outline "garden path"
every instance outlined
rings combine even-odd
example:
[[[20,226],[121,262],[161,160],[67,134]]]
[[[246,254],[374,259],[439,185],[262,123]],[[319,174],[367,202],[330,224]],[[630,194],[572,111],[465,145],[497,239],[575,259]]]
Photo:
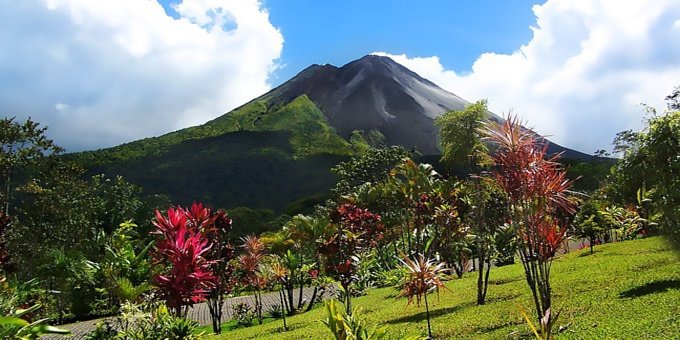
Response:
[[[85,335],[95,329],[97,323],[107,320],[111,320],[112,324],[115,324],[115,317],[109,317],[67,324],[58,327],[69,329],[72,333],[67,337],[70,339],[84,339]],[[207,303],[200,303],[195,305],[188,311],[188,317],[197,321],[201,326],[211,325],[211,319],[209,309]],[[254,305],[254,296],[242,296],[227,299],[223,307],[223,322],[231,320],[233,311],[232,306],[241,303],[246,303],[253,307]],[[267,313],[274,305],[280,305],[280,300],[278,291],[262,294],[262,309],[263,313]],[[303,300],[309,301],[313,293],[313,287],[307,287],[303,289]],[[326,298],[334,295],[335,291],[334,285],[329,285],[326,290],[324,298]],[[65,338],[65,336],[43,336],[42,339],[60,339]],[[299,289],[295,289],[294,294],[294,301],[296,305],[299,297]]]

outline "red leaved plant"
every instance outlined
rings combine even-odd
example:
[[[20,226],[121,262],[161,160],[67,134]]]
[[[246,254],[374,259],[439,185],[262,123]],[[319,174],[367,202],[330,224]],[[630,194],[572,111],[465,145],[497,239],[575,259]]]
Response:
[[[509,197],[511,221],[518,233],[518,246],[528,285],[532,291],[538,319],[550,318],[551,298],[550,273],[552,260],[566,238],[567,223],[566,216],[571,215],[575,212],[575,205],[569,195],[569,189],[573,182],[566,178],[566,173],[557,161],[558,155],[547,157],[547,144],[542,144],[534,133],[522,127],[516,118],[510,116],[502,123],[491,123],[484,131],[488,139],[499,146],[494,155],[494,166],[493,177]],[[545,329],[546,336],[550,336],[550,329]],[[548,320],[547,324],[554,324]]]
[[[325,256],[325,267],[326,273],[339,280],[345,294],[345,305],[347,314],[351,314],[351,285],[356,279],[358,252],[369,247],[375,247],[383,237],[385,230],[379,215],[350,203],[346,203],[341,205],[329,215],[334,231],[318,248],[318,252]]]
[[[162,236],[156,242],[153,254],[155,262],[164,266],[163,273],[155,276],[155,284],[158,288],[169,309],[177,316],[184,316],[189,306],[195,303],[204,301],[211,288],[215,285],[216,278],[211,270],[211,266],[215,261],[208,259],[207,255],[212,246],[206,234],[210,232],[211,219],[209,211],[200,204],[195,203],[189,211],[179,207],[168,209],[165,217],[158,209],[153,224],[156,228],[152,233]]]

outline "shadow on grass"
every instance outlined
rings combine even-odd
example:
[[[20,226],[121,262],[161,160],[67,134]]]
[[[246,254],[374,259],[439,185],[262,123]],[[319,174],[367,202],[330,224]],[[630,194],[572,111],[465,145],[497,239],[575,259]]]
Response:
[[[650,282],[623,292],[619,294],[619,298],[633,298],[642,296],[650,294],[660,293],[672,289],[680,289],[680,280],[675,279],[673,280],[661,280]]]
[[[423,310],[416,314],[402,317],[386,321],[387,324],[393,324],[415,322],[426,320],[426,313],[424,303],[421,303],[421,307],[413,306],[408,307],[419,308]],[[433,310],[430,311],[430,319],[440,316],[448,314],[459,310],[468,307],[474,306],[476,304],[473,302],[461,304],[453,307]]]
[[[299,329],[306,325],[302,324],[294,323],[296,324],[289,325],[287,326],[287,330],[285,330],[284,331],[282,323],[280,326],[273,328],[270,329],[263,333],[273,335],[279,335],[284,334],[287,332],[293,331],[297,329]]]
[[[518,281],[522,280],[521,279],[520,277],[517,277],[513,278],[503,279],[489,280],[489,284],[496,285],[501,285]]]
[[[523,322],[514,320],[515,321],[511,320],[505,322],[497,324],[488,325],[483,327],[475,328],[475,332],[479,334],[482,334],[492,332],[501,329],[509,327],[513,327],[518,325],[523,324]]]
[[[521,296],[522,296],[522,294],[516,293],[517,294],[501,295],[502,296],[487,297],[485,304],[493,303],[495,302],[502,301],[513,300]]]
[[[577,256],[579,257],[584,257],[593,255],[599,253],[599,252],[600,251],[596,250],[591,253],[590,250],[587,250]]]

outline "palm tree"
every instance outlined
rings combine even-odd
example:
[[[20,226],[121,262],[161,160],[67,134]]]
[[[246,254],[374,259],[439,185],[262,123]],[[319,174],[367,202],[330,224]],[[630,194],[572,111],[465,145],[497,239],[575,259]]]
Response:
[[[444,268],[444,263],[438,262],[432,259],[426,259],[422,254],[418,254],[417,258],[414,260],[407,258],[401,261],[408,271],[404,281],[403,290],[399,296],[403,296],[408,298],[408,304],[412,303],[414,296],[419,307],[422,298],[425,302],[427,323],[428,327],[428,337],[433,339],[431,328],[429,310],[429,306],[427,298],[427,294],[432,291],[437,291],[441,288],[446,289],[442,281],[443,275],[448,270]]]

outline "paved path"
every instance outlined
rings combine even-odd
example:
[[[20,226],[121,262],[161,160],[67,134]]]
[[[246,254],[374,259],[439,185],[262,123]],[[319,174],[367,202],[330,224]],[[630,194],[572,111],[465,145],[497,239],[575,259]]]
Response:
[[[95,329],[97,323],[106,320],[110,320],[115,324],[115,317],[105,318],[85,321],[58,326],[67,329],[71,331],[70,339],[83,339],[85,335]],[[211,325],[211,317],[207,303],[200,303],[193,306],[188,313],[188,317],[199,322],[200,325]],[[239,303],[248,303],[252,308],[254,305],[254,296],[243,296],[226,299],[223,309],[222,323],[231,320],[233,311],[232,306]],[[281,305],[278,291],[262,294],[262,311],[264,315],[270,310],[272,305]],[[313,288],[308,287],[303,289],[303,300],[309,301],[313,293]],[[334,294],[335,289],[333,285],[329,285],[324,296],[326,298]],[[294,303],[297,304],[299,296],[299,290],[297,287],[294,292]],[[41,339],[63,339],[65,336],[45,336]]]

